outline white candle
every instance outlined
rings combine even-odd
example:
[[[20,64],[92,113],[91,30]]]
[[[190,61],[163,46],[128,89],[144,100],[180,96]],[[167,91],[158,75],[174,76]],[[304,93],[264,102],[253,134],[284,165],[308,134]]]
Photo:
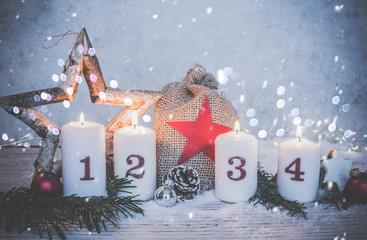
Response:
[[[257,192],[257,150],[258,144],[257,139],[253,136],[240,131],[240,126],[237,120],[235,126],[235,131],[229,132],[218,136],[215,141],[215,194],[218,199],[228,202],[239,202],[246,201]]]
[[[127,126],[114,132],[114,167],[115,175],[133,180],[132,185],[136,186],[136,188],[127,189],[135,195],[139,195],[139,199],[144,200],[148,200],[152,198],[156,190],[156,136],[153,130],[142,126],[138,126],[138,121],[137,112],[134,110],[132,120],[132,126]],[[119,194],[123,196],[124,192]]]
[[[64,195],[66,196],[76,194],[79,196],[91,196],[106,195],[106,171],[105,148],[105,129],[103,125],[89,121],[84,121],[84,117],[82,113],[80,116],[80,121],[68,123],[61,128],[62,160],[62,175]]]
[[[302,139],[300,127],[297,127],[297,138],[292,139],[281,142],[279,146],[278,159],[278,171],[277,175],[278,191],[282,196],[289,200],[297,200],[300,202],[309,202],[314,200],[317,196],[319,183],[320,163],[320,147],[315,143],[305,139]]]

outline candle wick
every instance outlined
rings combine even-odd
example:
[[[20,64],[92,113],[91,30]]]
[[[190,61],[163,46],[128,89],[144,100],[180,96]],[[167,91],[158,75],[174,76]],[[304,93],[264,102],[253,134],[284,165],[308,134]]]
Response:
[[[236,130],[236,136],[238,134],[239,130]]]
[[[298,138],[299,142],[301,142],[301,137],[299,135]]]
[[[81,125],[84,126],[84,122],[81,122]]]
[[[136,129],[136,124],[135,125],[134,123],[133,128]]]

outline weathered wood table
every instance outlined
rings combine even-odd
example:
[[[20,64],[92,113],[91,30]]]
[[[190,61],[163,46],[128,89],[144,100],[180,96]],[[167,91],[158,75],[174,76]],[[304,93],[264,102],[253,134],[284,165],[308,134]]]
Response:
[[[65,236],[69,239],[340,239],[367,239],[367,205],[353,207],[345,211],[339,211],[334,208],[327,209],[323,206],[314,206],[311,202],[308,206],[308,220],[292,218],[283,213],[268,211],[262,206],[254,207],[246,203],[230,204],[221,202],[214,197],[213,191],[207,191],[200,195],[192,203],[178,204],[171,208],[164,208],[156,205],[154,201],[144,202],[145,216],[137,215],[133,218],[121,220],[120,229],[115,229],[110,226],[107,231],[98,234],[94,232],[90,233],[85,229],[78,231],[68,231]],[[37,148],[28,149],[24,151],[20,148],[2,148],[0,152],[0,191],[6,191],[15,186],[29,186],[32,176],[33,164],[38,152]],[[0,229],[0,239],[38,239],[37,233],[33,231],[27,231],[20,234],[16,233],[8,234]],[[354,159],[354,165],[363,169],[367,168],[366,154],[359,154]],[[55,233],[54,238],[58,239]]]

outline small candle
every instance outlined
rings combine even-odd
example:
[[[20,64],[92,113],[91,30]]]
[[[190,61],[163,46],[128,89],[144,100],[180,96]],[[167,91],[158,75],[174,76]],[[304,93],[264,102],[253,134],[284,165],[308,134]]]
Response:
[[[132,185],[136,186],[136,188],[127,189],[134,195],[139,195],[139,199],[144,200],[148,200],[154,197],[154,195],[156,188],[156,137],[153,130],[142,126],[138,126],[138,121],[137,112],[134,110],[132,120],[132,126],[127,126],[114,132],[114,167],[115,175],[133,180]],[[124,193],[120,193],[120,197],[124,195]]]
[[[240,125],[238,120],[236,122],[234,131],[222,134],[217,137],[215,141],[215,196],[222,201],[231,202],[239,202],[246,201],[257,192],[257,150],[258,144],[257,139],[253,136],[240,131]]]
[[[62,161],[62,175],[64,195],[66,196],[76,194],[79,196],[95,196],[106,195],[106,171],[105,148],[105,129],[103,125],[93,122],[84,120],[83,112],[80,116],[80,121],[68,123],[61,128]]]
[[[278,171],[277,175],[278,191],[282,196],[289,200],[297,200],[300,202],[309,202],[315,200],[318,192],[320,168],[320,147],[316,143],[302,138],[301,131],[298,125],[297,130],[297,138],[292,139],[281,142],[279,146],[278,157]]]

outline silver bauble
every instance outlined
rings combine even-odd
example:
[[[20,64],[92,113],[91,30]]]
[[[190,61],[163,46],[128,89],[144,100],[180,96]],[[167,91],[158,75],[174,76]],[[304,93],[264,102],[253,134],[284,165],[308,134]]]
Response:
[[[154,198],[156,203],[161,206],[166,207],[170,207],[176,204],[177,200],[177,196],[174,190],[173,191],[174,182],[171,180],[167,180],[165,184],[166,185],[164,185],[160,187],[156,190]]]

